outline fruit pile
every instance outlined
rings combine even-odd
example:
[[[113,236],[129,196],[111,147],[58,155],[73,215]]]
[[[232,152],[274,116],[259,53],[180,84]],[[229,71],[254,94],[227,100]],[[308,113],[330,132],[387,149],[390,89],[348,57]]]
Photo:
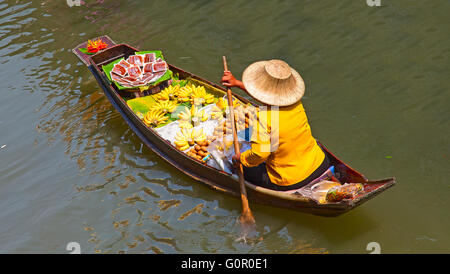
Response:
[[[210,115],[205,112],[205,110],[200,111],[199,108],[205,105],[214,103],[215,99],[213,95],[206,92],[205,87],[201,86],[189,85],[189,84],[182,87],[179,85],[171,85],[160,92],[151,96],[156,100],[156,103],[150,107],[149,111],[144,115],[138,112],[137,114],[146,124],[147,126],[156,127],[161,125],[168,121],[170,114],[173,113],[180,104],[192,104],[191,109],[184,105],[184,109],[178,114],[180,128],[185,128],[190,129],[209,119]]]
[[[208,147],[214,140],[218,139],[224,142],[223,135],[232,134],[232,129],[231,120],[229,116],[229,110],[227,98],[221,98],[217,99],[211,94],[207,93],[204,86],[198,86],[189,83],[184,86],[176,85],[170,86],[158,93],[151,96],[157,101],[150,108],[150,110],[143,117],[144,122],[149,126],[156,127],[167,122],[171,113],[177,113],[170,119],[179,118],[178,123],[179,131],[173,139],[173,143],[177,149],[181,150],[191,157],[204,162],[208,159],[209,154]],[[237,131],[241,131],[253,125],[257,119],[257,111],[259,110],[250,104],[245,105],[240,100],[234,99],[233,106]],[[200,126],[202,122],[208,121],[210,119],[218,121],[218,126],[215,127],[213,135],[208,137]],[[199,110],[205,105],[209,105],[214,104],[209,111]],[[176,110],[181,104],[181,109]]]
[[[206,160],[209,155],[208,148],[208,146],[216,139],[212,137],[204,141],[199,142],[190,149],[187,153],[187,155],[188,155],[201,161],[202,161]]]
[[[208,155],[210,154],[207,150],[208,146],[215,140],[215,137],[207,137],[202,128],[201,130],[194,129],[189,129],[183,128],[175,137],[174,143],[177,148],[182,151],[190,150],[186,152],[186,154],[198,160],[202,161],[206,161]]]
[[[205,105],[213,103],[215,98],[212,94],[207,93],[204,87],[205,86],[196,86],[193,84],[189,85],[187,85],[181,88],[179,94],[178,98],[179,102],[190,102],[192,105],[199,106]]]
[[[173,100],[179,103],[189,103],[196,106],[200,106],[207,105],[213,103],[215,99],[213,95],[206,92],[204,86],[197,86],[193,84],[189,84],[182,87],[180,85],[170,86],[165,89],[159,93],[154,95],[154,98],[160,101],[164,101]]]
[[[211,118],[216,120],[221,121],[226,115],[226,111],[228,107],[228,105],[225,99],[223,98],[219,98],[218,102],[212,107],[211,112]],[[239,101],[235,100],[236,103]]]
[[[203,129],[198,130],[196,129],[191,129],[183,128],[176,134],[174,143],[177,148],[183,151],[187,150],[188,149],[192,146],[196,144],[198,144],[206,140],[206,135],[203,131]]]

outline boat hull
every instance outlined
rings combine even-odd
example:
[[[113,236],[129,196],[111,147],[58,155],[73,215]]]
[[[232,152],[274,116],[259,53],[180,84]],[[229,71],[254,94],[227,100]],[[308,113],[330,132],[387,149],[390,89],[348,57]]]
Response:
[[[120,57],[126,57],[139,50],[124,44],[119,44],[89,58],[89,68],[108,99],[128,125],[144,144],[160,157],[183,173],[213,189],[232,196],[240,197],[240,189],[237,177],[211,167],[191,157],[175,148],[171,143],[161,138],[155,131],[144,124],[128,106],[117,90],[109,81],[103,72],[100,66]],[[328,155],[337,172],[337,177],[342,181],[353,183],[363,183],[367,191],[352,200],[344,200],[338,203],[320,204],[310,198],[297,194],[289,194],[260,187],[246,182],[248,199],[251,203],[255,203],[284,208],[321,216],[338,216],[362,204],[395,184],[395,177],[377,181],[368,181],[364,176],[341,161],[321,144],[324,150]],[[168,65],[173,72],[179,73],[180,77],[190,77],[211,85],[225,93],[224,88],[174,66]],[[246,99],[236,95],[237,98],[246,103]]]

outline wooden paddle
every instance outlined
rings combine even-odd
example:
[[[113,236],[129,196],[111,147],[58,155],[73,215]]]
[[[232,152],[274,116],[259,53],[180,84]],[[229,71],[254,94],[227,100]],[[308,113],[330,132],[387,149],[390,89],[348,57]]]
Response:
[[[238,172],[240,187],[242,206],[242,213],[240,219],[241,225],[250,226],[255,224],[255,220],[249,207],[243,172],[243,168],[241,163],[239,163]],[[231,117],[232,132],[233,136],[235,154],[241,153],[240,150],[237,135],[233,105],[233,101],[231,89],[227,86],[227,96],[229,109],[229,113]],[[227,63],[224,55],[223,57],[224,71],[228,71]]]

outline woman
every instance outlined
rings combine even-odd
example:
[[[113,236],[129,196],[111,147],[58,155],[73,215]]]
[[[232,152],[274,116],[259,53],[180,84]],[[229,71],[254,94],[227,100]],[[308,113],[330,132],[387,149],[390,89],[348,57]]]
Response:
[[[260,61],[252,64],[244,70],[242,81],[237,80],[230,71],[225,71],[222,80],[222,84],[228,87],[238,87],[263,104],[260,108],[258,116],[258,123],[253,128],[251,149],[233,156],[233,161],[242,163],[246,180],[260,186],[279,191],[286,191],[300,188],[321,175],[328,169],[330,164],[328,159],[312,135],[303,106],[300,100],[304,94],[305,88],[304,82],[300,74],[283,61],[279,60],[271,60],[269,61]]]

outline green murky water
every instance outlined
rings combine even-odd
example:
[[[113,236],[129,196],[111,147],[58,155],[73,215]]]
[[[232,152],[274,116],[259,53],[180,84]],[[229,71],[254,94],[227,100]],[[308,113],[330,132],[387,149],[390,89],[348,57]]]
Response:
[[[83,253],[181,253],[185,252],[254,253],[365,253],[368,242],[379,242],[382,253],[448,253],[450,240],[449,195],[449,73],[450,38],[448,34],[450,2],[446,0],[427,1],[381,0],[382,7],[368,7],[365,0],[321,1],[89,1],[87,5],[69,7],[65,1],[0,1],[0,80],[2,84],[0,106],[0,253],[66,253],[66,243],[79,242]],[[238,229],[235,222],[240,213],[240,201],[220,194],[183,175],[144,147],[103,95],[92,75],[71,52],[71,48],[88,39],[105,33],[117,42],[126,42],[143,50],[162,49],[168,62],[218,83],[222,72],[221,55],[227,55],[230,68],[237,76],[252,62],[263,59],[282,58],[302,73],[307,87],[304,103],[315,136],[346,162],[372,179],[396,176],[398,185],[353,211],[338,218],[324,218],[265,206],[251,205],[259,228],[265,239],[250,246],[236,241]]]

